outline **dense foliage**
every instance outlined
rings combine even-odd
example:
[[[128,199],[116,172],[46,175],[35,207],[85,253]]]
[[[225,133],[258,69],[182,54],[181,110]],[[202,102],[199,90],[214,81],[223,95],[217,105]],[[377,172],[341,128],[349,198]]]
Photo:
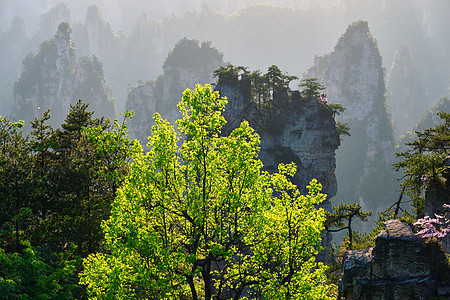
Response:
[[[247,100],[257,103],[259,108],[263,106],[269,106],[273,104],[279,104],[283,102],[292,101],[291,91],[289,85],[291,81],[298,79],[298,76],[292,76],[282,72],[278,66],[274,65],[269,67],[267,73],[263,74],[258,69],[252,72],[248,71],[246,67],[240,66],[234,66],[230,64],[225,67],[223,65],[214,72],[214,76],[217,77],[217,85],[239,86]]]
[[[103,236],[100,226],[101,222],[109,216],[111,204],[121,180],[128,170],[127,162],[133,142],[129,141],[126,129],[126,123],[120,124],[116,121],[100,119],[92,119],[92,112],[87,111],[88,105],[80,102],[73,105],[60,128],[56,130],[47,124],[50,119],[50,111],[43,112],[42,117],[31,122],[31,131],[29,136],[24,136],[22,130],[23,122],[12,122],[4,117],[0,119],[0,285],[0,295],[13,299],[42,299],[55,298],[68,299],[81,296],[83,292],[77,283],[77,275],[81,267],[81,258],[102,248]],[[132,117],[128,113],[124,119]]]
[[[317,101],[320,105],[321,113],[335,117],[345,111],[345,108],[340,104],[329,103],[322,92],[326,88],[315,78],[308,78],[301,80],[299,86],[302,90],[293,90],[289,87],[291,82],[298,79],[298,77],[283,73],[278,66],[274,65],[269,67],[267,73],[263,74],[260,70],[250,72],[247,67],[230,65],[220,67],[214,71],[214,75],[217,79],[216,89],[220,90],[224,86],[236,88],[242,93],[244,103],[233,103],[240,106],[244,112],[248,105],[252,103],[257,105],[262,117],[262,124],[266,131],[272,133],[275,137],[280,134],[286,124],[284,113],[289,113],[291,106],[304,105],[306,101]],[[335,123],[336,130],[341,139],[345,136],[350,136],[350,129],[347,124],[338,121]]]
[[[449,155],[450,147],[450,114],[443,112],[437,113],[441,119],[441,122],[432,128],[426,129],[422,132],[416,132],[417,138],[413,141],[405,144],[411,148],[396,155],[402,159],[393,166],[398,170],[403,170],[405,174],[405,179],[402,184],[407,194],[411,197],[414,210],[415,216],[423,215],[425,204],[425,191],[431,187],[444,185],[446,181],[442,176],[447,172],[449,167],[444,164],[444,159]]]
[[[222,115],[226,101],[208,86],[197,86],[194,91],[186,90],[179,105],[183,118],[177,121],[179,133],[157,114],[149,143],[150,151],[143,155],[139,146],[134,148],[130,171],[112,206],[112,216],[102,225],[106,239],[107,252],[90,255],[85,261],[81,282],[87,286],[90,296],[98,298],[112,298],[217,299],[262,297],[268,299],[326,299],[327,286],[323,284],[325,266],[315,262],[314,256],[320,250],[321,232],[325,218],[323,210],[314,207],[326,198],[320,192],[321,186],[314,179],[309,186],[309,194],[303,197],[288,178],[296,172],[295,164],[279,165],[279,173],[271,174],[262,171],[262,165],[258,158],[260,138],[245,121],[228,136],[220,136],[221,128],[226,122]],[[181,142],[181,132],[186,138]]]

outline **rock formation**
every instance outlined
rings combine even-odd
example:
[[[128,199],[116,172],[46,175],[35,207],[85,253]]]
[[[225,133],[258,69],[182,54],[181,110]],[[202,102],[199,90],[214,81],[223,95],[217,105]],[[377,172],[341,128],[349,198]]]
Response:
[[[85,25],[79,23],[74,26],[74,40],[83,55],[95,55],[103,61],[109,61],[116,52],[114,40],[116,37],[109,23],[101,17],[101,13],[96,5],[92,5],[87,9]],[[117,57],[115,57],[116,61]]]
[[[131,83],[150,78],[156,78],[162,71],[162,64],[168,51],[164,51],[161,42],[163,39],[163,34],[158,23],[149,21],[144,13],[136,21],[135,26],[128,39],[127,37],[124,54],[120,58],[119,69],[120,71],[116,77],[116,81]]]
[[[277,171],[279,163],[286,163],[295,162],[298,168],[293,181],[303,193],[307,193],[306,187],[312,179],[317,179],[323,186],[322,192],[328,195],[327,202],[322,205],[326,208],[331,209],[329,199],[335,196],[337,191],[335,172],[335,151],[340,145],[339,135],[336,130],[336,124],[332,114],[326,110],[325,104],[315,99],[292,101],[275,105],[271,108],[258,108],[256,103],[250,101],[244,96],[244,92],[236,86],[222,85],[218,84],[216,88],[222,96],[226,96],[228,101],[224,115],[227,121],[223,134],[228,134],[244,120],[248,121],[251,127],[255,129],[261,138],[260,158],[266,170],[270,172]]]
[[[118,107],[118,111],[123,111],[126,86],[129,81],[124,81],[122,74],[123,70],[119,68],[122,57],[132,53],[123,53],[125,38],[124,34],[118,34],[113,31],[109,23],[101,15],[99,8],[95,4],[88,7],[86,14],[86,19],[85,23],[77,22],[73,24],[73,40],[77,48],[77,51],[80,56],[96,56],[105,66],[105,76],[116,99],[116,104]]]
[[[42,115],[42,111],[51,108],[53,125],[58,126],[68,112],[70,104],[74,103],[79,99],[91,104],[90,109],[100,115],[114,117],[115,113],[114,104],[105,85],[102,64],[95,58],[81,58],[77,64],[75,49],[70,38],[71,28],[67,23],[61,23],[55,36],[41,45],[38,53],[34,55],[30,54],[24,59],[22,72],[14,87],[14,93],[15,105],[14,110],[16,119],[22,119],[29,121]]]
[[[441,251],[425,244],[419,237],[415,236],[408,225],[398,220],[390,220],[385,223],[386,227],[376,238],[375,247],[362,250],[347,251],[344,256],[343,269],[343,274],[339,283],[339,299],[349,299],[353,300],[364,299],[382,300],[387,299],[427,299],[433,296],[442,296],[442,300],[450,296],[450,288],[448,280],[450,270],[445,261],[445,257]]]
[[[11,113],[11,109],[13,101],[13,87],[15,79],[20,75],[20,64],[27,53],[30,45],[30,38],[24,23],[24,20],[19,18],[14,18],[8,28],[4,30],[0,29],[0,45],[4,45],[0,49],[0,90],[2,91],[0,94],[0,110],[2,115]]]
[[[411,53],[407,45],[402,45],[397,51],[389,73],[387,79],[387,102],[394,124],[396,135],[399,136],[406,131],[411,131],[423,113],[426,109],[425,93],[422,90],[418,75],[414,65]]]
[[[179,116],[177,105],[181,98],[183,91],[187,88],[194,89],[196,84],[205,84],[213,82],[213,71],[219,67],[223,62],[223,54],[206,42],[199,45],[198,41],[185,39],[179,41],[167,57],[163,66],[164,74],[153,81],[144,83],[140,83],[134,88],[129,91],[128,97],[126,105],[126,109],[135,112],[135,117],[130,121],[129,125],[132,136],[145,142],[150,133],[150,129],[153,122],[152,116],[156,111],[173,124]]]
[[[306,77],[318,77],[327,89],[330,102],[342,104],[347,110],[336,119],[349,124],[351,136],[344,138],[342,145],[336,152],[337,167],[336,172],[339,188],[336,199],[347,203],[360,202],[365,210],[383,210],[394,202],[396,196],[394,175],[390,165],[393,161],[394,145],[393,130],[385,106],[385,88],[381,58],[375,41],[371,35],[367,22],[360,21],[350,25],[345,33],[339,40],[333,52],[324,56],[316,57],[314,66],[307,72]]]

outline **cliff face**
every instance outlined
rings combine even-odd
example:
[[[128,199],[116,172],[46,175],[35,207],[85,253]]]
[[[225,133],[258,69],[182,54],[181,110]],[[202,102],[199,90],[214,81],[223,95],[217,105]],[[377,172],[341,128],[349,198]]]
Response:
[[[70,104],[74,103],[79,99],[92,104],[90,108],[101,115],[115,116],[114,104],[105,85],[102,64],[95,58],[81,58],[77,64],[75,49],[70,38],[71,29],[67,23],[61,23],[55,36],[41,45],[39,51],[36,55],[29,55],[24,59],[22,72],[14,87],[14,97],[15,103],[14,112],[17,119],[31,120],[35,117],[41,117],[41,110],[45,110],[50,107],[52,114],[52,121],[55,125],[59,125],[68,111]]]
[[[362,250],[347,251],[344,255],[343,274],[339,283],[339,299],[375,299],[379,300],[390,299],[430,299],[434,296],[438,299],[447,299],[450,295],[448,284],[449,269],[446,263],[444,254],[439,249],[432,249],[430,245],[426,246],[423,241],[414,234],[407,224],[403,223],[399,220],[390,220],[385,223],[386,227],[376,238],[375,247]]]
[[[398,137],[406,131],[411,131],[426,108],[425,94],[422,90],[417,72],[413,63],[412,56],[408,47],[404,45],[397,50],[393,63],[387,78],[387,101],[389,110],[392,116],[392,119],[395,124],[395,131]]]
[[[307,193],[306,187],[312,179],[317,179],[323,186],[322,192],[328,195],[326,202],[321,205],[327,209],[331,209],[330,199],[336,195],[337,187],[335,172],[336,165],[335,152],[340,144],[339,136],[335,128],[336,124],[332,114],[326,110],[325,104],[313,99],[281,103],[272,107],[258,108],[256,103],[248,101],[238,87],[219,85],[216,88],[222,96],[226,96],[228,101],[225,111],[225,117],[228,123],[224,129],[224,134],[228,134],[244,120],[248,121],[251,127],[255,129],[261,138],[260,158],[266,170],[270,172],[277,171],[279,163],[287,163],[294,162],[297,166],[297,172],[293,180],[302,193]]]
[[[395,188],[394,175],[390,166],[393,160],[394,146],[393,130],[385,106],[385,89],[381,59],[376,43],[370,34],[367,22],[359,21],[349,26],[345,33],[339,40],[333,52],[327,55],[315,58],[315,65],[307,72],[307,77],[318,77],[326,87],[328,92],[328,97],[334,103],[342,104],[347,110],[336,119],[343,122],[347,122],[350,128],[351,137],[346,137],[336,154],[337,165],[336,172],[339,188],[336,200],[347,202],[360,202],[365,210],[383,210],[395,200]]]

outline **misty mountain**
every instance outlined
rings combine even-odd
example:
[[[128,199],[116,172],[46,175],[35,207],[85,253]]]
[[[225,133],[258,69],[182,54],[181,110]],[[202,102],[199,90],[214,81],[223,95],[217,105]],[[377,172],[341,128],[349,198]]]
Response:
[[[153,119],[153,114],[157,112],[161,114],[163,118],[170,120],[172,123],[180,117],[177,105],[181,98],[183,91],[187,88],[194,89],[196,84],[210,84],[213,80],[213,73],[219,66],[223,64],[223,54],[207,42],[200,43],[197,41],[184,38],[177,43],[172,51],[170,51],[163,65],[163,74],[153,81],[140,82],[135,87],[130,89],[127,98],[126,109],[135,112],[135,116],[130,122],[130,128],[132,136],[141,140],[144,144],[151,131],[151,126],[154,124]]]
[[[397,137],[403,133],[412,129],[428,106],[423,89],[420,82],[418,73],[408,46],[402,45],[397,51],[391,68],[387,77],[387,104],[394,123],[394,127]]]
[[[279,1],[273,6],[254,1],[221,1],[219,6],[216,2],[184,1],[180,3],[155,0],[143,2],[137,1],[108,1],[108,6],[102,1],[83,1],[66,1],[66,7],[70,9],[73,26],[73,40],[81,55],[96,55],[104,63],[106,78],[116,100],[119,112],[124,110],[128,84],[134,85],[139,80],[153,80],[162,73],[162,65],[168,53],[180,39],[185,37],[202,41],[210,41],[224,53],[224,60],[248,66],[253,69],[263,69],[268,65],[274,64],[292,74],[301,74],[308,68],[315,55],[332,51],[336,40],[349,24],[360,19],[369,21],[373,35],[377,38],[380,53],[383,58],[383,67],[390,66],[400,45],[407,44],[413,57],[418,76],[429,105],[448,93],[450,73],[448,66],[450,62],[446,49],[450,47],[449,21],[450,3],[445,0],[433,0],[425,2],[419,0],[367,1],[342,0],[321,2],[315,6],[309,1]],[[36,36],[36,32],[44,32],[38,28],[53,22],[40,22],[40,18],[30,27],[31,18],[21,10],[26,4],[22,1],[13,2],[4,0],[2,5],[8,8],[3,12],[0,23],[6,27],[14,15],[23,16],[31,36]],[[50,11],[51,1],[43,1],[36,10],[61,21],[68,18],[68,12],[60,5]],[[47,35],[47,39],[53,35],[55,27]],[[38,51],[32,48],[24,53]]]
[[[55,36],[41,44],[37,54],[30,54],[23,60],[23,68],[19,78],[14,85],[14,97],[15,103],[14,110],[15,118],[30,121],[36,117],[40,118],[44,110],[51,109],[53,124],[60,124],[69,110],[70,104],[74,104],[79,98],[91,104],[90,108],[104,116],[115,117],[114,103],[106,86],[103,71],[103,66],[97,57],[81,57],[77,61],[76,50],[71,40],[71,29],[69,23],[61,23]]]
[[[342,201],[348,203],[359,202],[366,210],[381,211],[392,204],[396,200],[395,181],[395,175],[390,166],[393,161],[395,144],[392,127],[385,104],[385,91],[384,74],[377,44],[370,31],[368,23],[364,21],[352,23],[338,41],[333,52],[324,56],[316,57],[314,65],[308,72],[306,76],[319,78],[326,87],[330,101],[341,104],[347,109],[336,119],[349,124],[351,137],[345,137],[342,145],[336,152],[336,173],[339,189],[336,197],[338,202]]]

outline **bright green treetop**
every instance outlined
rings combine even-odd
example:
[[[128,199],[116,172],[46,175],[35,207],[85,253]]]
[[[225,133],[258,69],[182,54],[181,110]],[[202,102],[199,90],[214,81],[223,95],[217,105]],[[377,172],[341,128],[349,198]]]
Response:
[[[310,183],[308,196],[302,196],[288,178],[296,172],[296,165],[280,165],[278,173],[272,175],[262,171],[262,164],[258,159],[260,138],[245,121],[228,136],[220,136],[220,129],[226,122],[222,115],[226,100],[208,86],[197,86],[194,91],[186,90],[179,105],[183,118],[177,121],[178,129],[185,137],[180,148],[180,137],[168,123],[157,114],[149,143],[150,151],[144,155],[139,147],[135,147],[130,171],[112,206],[112,216],[103,224],[108,254],[93,254],[85,260],[81,281],[86,286],[91,297],[95,299],[133,299],[137,298],[158,299],[208,299],[253,298],[261,296],[265,299],[326,299],[327,288],[324,284],[324,266],[315,262],[314,256],[320,250],[321,232],[325,218],[323,210],[314,208],[327,197],[320,193],[321,186],[315,180]]]

